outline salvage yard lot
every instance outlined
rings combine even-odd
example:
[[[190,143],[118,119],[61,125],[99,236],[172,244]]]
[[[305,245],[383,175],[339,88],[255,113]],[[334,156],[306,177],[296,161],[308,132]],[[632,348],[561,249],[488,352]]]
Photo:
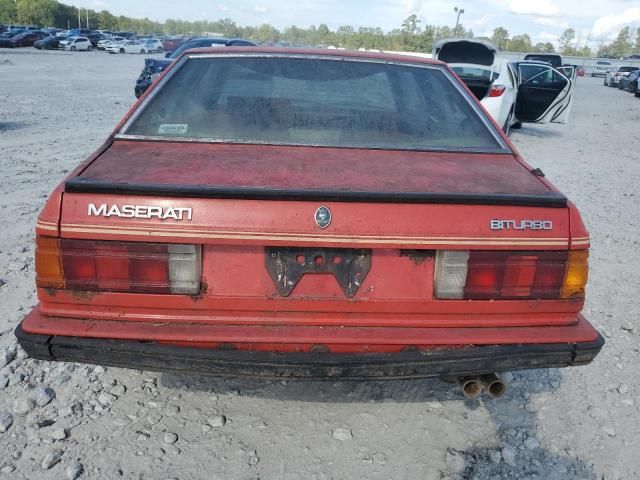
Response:
[[[0,478],[63,478],[67,467],[77,461],[85,468],[82,478],[357,479],[473,478],[614,479],[640,478],[638,427],[640,423],[640,317],[637,297],[640,286],[640,170],[638,163],[640,100],[625,92],[603,87],[601,78],[579,77],[572,117],[568,125],[527,126],[513,133],[511,139],[532,167],[538,167],[578,206],[592,236],[590,280],[584,314],[603,332],[608,344],[592,365],[568,370],[532,371],[510,375],[509,393],[501,400],[464,401],[457,387],[437,381],[343,382],[276,382],[219,380],[197,375],[183,376],[65,364],[47,364],[25,359],[21,351],[13,358],[13,328],[36,302],[33,275],[33,233],[36,215],[53,187],[88,154],[98,147],[134,100],[133,90],[144,56],[89,53],[39,52],[29,49],[0,53],[0,327],[0,432],[3,411],[12,412],[13,424],[0,434]],[[49,399],[41,386],[55,390],[55,399]],[[41,401],[34,406],[27,399],[39,393]]]

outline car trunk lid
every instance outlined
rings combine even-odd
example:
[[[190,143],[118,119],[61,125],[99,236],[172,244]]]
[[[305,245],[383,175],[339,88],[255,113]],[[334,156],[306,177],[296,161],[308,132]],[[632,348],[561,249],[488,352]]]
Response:
[[[566,198],[543,182],[511,154],[400,151],[286,146],[117,140],[77,176],[67,180],[65,188],[67,192],[202,198],[221,198],[396,203],[434,203],[537,206],[542,207],[565,207]]]

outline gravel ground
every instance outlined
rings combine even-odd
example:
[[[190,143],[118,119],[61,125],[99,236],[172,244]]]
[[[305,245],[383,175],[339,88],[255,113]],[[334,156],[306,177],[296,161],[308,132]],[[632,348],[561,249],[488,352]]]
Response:
[[[570,125],[528,126],[514,133],[511,139],[532,165],[540,168],[579,206],[592,236],[591,273],[585,313],[600,328],[609,343],[590,367],[506,374],[510,392],[501,400],[464,401],[457,389],[438,381],[404,382],[262,382],[221,380],[198,376],[181,376],[70,364],[50,364],[29,360],[16,345],[12,330],[36,302],[33,274],[33,234],[35,219],[49,192],[76,164],[100,144],[133,101],[133,83],[142,66],[142,56],[89,53],[36,52],[30,49],[0,53],[0,430],[0,478],[25,479],[81,478],[194,479],[414,479],[418,478],[521,479],[631,479],[640,477],[638,430],[640,426],[639,348],[640,328],[637,299],[640,282],[640,169],[637,164],[640,98],[602,86],[602,79],[580,78]]]

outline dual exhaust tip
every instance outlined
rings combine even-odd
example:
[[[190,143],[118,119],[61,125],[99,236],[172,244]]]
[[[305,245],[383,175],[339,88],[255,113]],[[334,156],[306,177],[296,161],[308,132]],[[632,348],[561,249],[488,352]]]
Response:
[[[473,377],[475,376],[458,377],[458,383],[462,390],[463,395],[470,400],[479,397],[484,390],[491,398],[496,399],[501,397],[507,392],[507,384],[494,373],[493,373]]]

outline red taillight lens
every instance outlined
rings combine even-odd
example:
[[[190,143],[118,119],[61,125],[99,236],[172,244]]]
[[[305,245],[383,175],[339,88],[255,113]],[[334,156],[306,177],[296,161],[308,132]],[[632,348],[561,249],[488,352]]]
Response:
[[[481,251],[459,252],[444,251],[438,253],[436,264],[435,291],[438,299],[470,299],[477,300],[500,299],[554,299],[584,296],[584,288],[587,278],[587,251],[562,251],[528,252],[498,251]]]
[[[472,251],[469,256],[467,280],[465,287],[465,298],[472,299],[513,298],[559,298],[563,282],[568,255],[567,251],[534,253],[528,252]]]
[[[128,242],[95,241],[68,239],[51,239],[55,244],[55,258],[49,245],[50,241],[39,237],[36,258],[36,282],[38,286],[79,290],[143,293],[175,293],[194,294],[199,292],[201,275],[201,246]],[[55,259],[60,265],[60,280],[56,282],[51,279],[56,264]]]
[[[505,91],[506,90],[506,86],[500,85],[492,85],[490,89],[488,97],[498,97],[502,95]]]

